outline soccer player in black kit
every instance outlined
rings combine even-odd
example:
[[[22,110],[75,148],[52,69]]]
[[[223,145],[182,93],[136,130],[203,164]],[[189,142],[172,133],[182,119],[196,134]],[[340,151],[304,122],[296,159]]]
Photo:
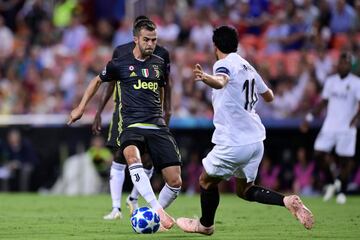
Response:
[[[121,155],[127,162],[132,181],[134,185],[150,206],[159,214],[161,223],[164,228],[169,229],[174,225],[175,220],[166,213],[156,197],[151,186],[149,179],[145,173],[141,161],[141,154],[147,149],[153,161],[155,169],[160,170],[167,185],[172,188],[179,190],[182,184],[181,175],[181,162],[179,152],[175,141],[166,125],[162,112],[160,88],[166,84],[165,79],[166,67],[162,58],[153,54],[157,41],[156,26],[151,20],[144,20],[137,23],[134,27],[134,41],[136,45],[132,52],[122,57],[111,60],[102,73],[91,81],[84,94],[79,105],[70,114],[68,123],[69,125],[81,118],[85,110],[86,106],[98,89],[102,82],[115,81],[118,88],[119,88],[120,100],[119,110],[121,118],[119,126],[122,130],[118,140],[120,144]],[[159,200],[163,197],[172,201],[177,197],[178,192],[170,191],[159,195]]]
[[[120,156],[119,145],[117,140],[119,133],[119,124],[120,118],[119,109],[119,89],[115,83],[115,81],[105,83],[105,87],[102,93],[101,101],[99,102],[97,111],[94,120],[92,128],[94,134],[100,134],[101,130],[101,114],[106,104],[112,95],[114,99],[114,111],[108,133],[107,146],[112,149],[114,159],[111,167],[109,184],[112,202],[112,209],[110,213],[104,216],[104,220],[113,220],[122,218],[121,207],[121,201],[122,191],[125,175],[126,162]],[[158,45],[155,46],[154,54],[163,58],[166,66],[165,78],[166,84],[164,88],[160,88],[161,94],[163,101],[163,108],[165,121],[168,125],[171,115],[171,86],[169,77],[170,67],[170,61],[169,52],[164,48]],[[113,53],[112,59],[116,58],[120,58],[125,55],[131,54],[135,46],[135,42],[130,42],[116,47]],[[137,200],[139,193],[134,186],[126,201],[130,213],[138,207]],[[153,173],[153,167],[148,155],[148,154],[141,156],[145,172],[150,179]],[[181,189],[174,189],[165,184],[162,190],[165,193],[169,191],[179,192]],[[150,20],[145,16],[138,16],[134,21],[134,27],[139,21]],[[159,200],[161,205],[166,208],[169,204],[168,199],[160,198]]]

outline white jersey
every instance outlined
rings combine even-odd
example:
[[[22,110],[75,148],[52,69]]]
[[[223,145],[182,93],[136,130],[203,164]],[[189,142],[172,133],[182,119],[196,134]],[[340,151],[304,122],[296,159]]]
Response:
[[[235,53],[229,53],[227,57],[216,62],[213,67],[213,75],[223,74],[229,76],[229,82],[221,89],[213,89],[212,96],[212,100],[214,111],[214,120],[215,130],[212,139],[213,144],[228,146],[241,146],[265,140],[265,128],[262,123],[259,116],[255,113],[255,107],[258,100],[258,93],[264,93],[269,89],[260,76],[252,66],[244,59]]]
[[[360,100],[360,78],[355,75],[350,73],[346,78],[342,79],[340,78],[339,74],[332,75],[326,80],[322,94],[322,98],[328,100],[327,112],[325,120],[321,130],[324,131],[334,132],[335,131],[346,131],[352,129],[352,131],[356,131],[356,127],[350,127],[350,123],[352,119],[355,115],[358,109],[358,104]]]

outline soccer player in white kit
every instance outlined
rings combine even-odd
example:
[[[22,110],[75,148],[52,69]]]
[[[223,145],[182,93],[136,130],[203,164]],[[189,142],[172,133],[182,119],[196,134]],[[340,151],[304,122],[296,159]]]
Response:
[[[264,150],[263,141],[265,137],[265,129],[259,117],[255,111],[256,104],[258,100],[258,93],[267,102],[271,102],[274,98],[272,90],[268,88],[256,70],[244,59],[237,54],[238,38],[237,30],[228,26],[223,26],[214,30],[213,39],[216,56],[218,60],[213,67],[213,75],[205,73],[198,63],[194,68],[195,81],[201,81],[213,88],[212,100],[214,111],[214,120],[215,130],[213,134],[212,141],[215,145],[211,152],[203,160],[204,170],[199,179],[201,194],[201,205],[202,215],[200,219],[181,218],[177,219],[178,226],[186,232],[199,233],[207,235],[213,234],[215,213],[219,203],[219,198],[218,184],[223,180],[228,180],[231,176],[236,176],[236,194],[241,198],[248,201],[253,201],[265,204],[284,206],[308,229],[312,228],[314,222],[312,213],[304,206],[299,197],[295,195],[285,196],[281,194],[254,184],[257,174],[259,165],[262,159]]]
[[[336,202],[343,205],[346,201],[345,195],[349,176],[351,169],[351,161],[355,154],[356,142],[356,136],[357,132],[356,125],[360,117],[360,78],[351,73],[351,55],[345,52],[340,55],[337,69],[337,73],[329,77],[325,82],[322,94],[322,102],[306,115],[305,120],[302,126],[302,131],[307,131],[309,122],[313,120],[315,114],[319,114],[327,105],[327,111],[325,120],[314,144],[316,162],[325,175],[325,181],[329,184],[325,194],[323,200],[327,201],[337,192]],[[325,155],[330,153],[335,146],[335,153],[339,156],[340,168],[340,174],[336,180],[331,170],[330,165],[325,159]]]

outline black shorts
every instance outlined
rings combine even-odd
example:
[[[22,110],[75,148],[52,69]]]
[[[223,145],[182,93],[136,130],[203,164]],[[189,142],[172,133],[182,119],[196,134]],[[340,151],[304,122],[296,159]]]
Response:
[[[106,145],[107,146],[113,149],[114,148],[118,148],[120,147],[120,143],[118,140],[120,134],[121,128],[119,130],[119,122],[120,118],[119,113],[119,109],[120,108],[116,107],[113,114],[111,122],[109,128],[108,132],[108,136],[107,140]]]
[[[145,151],[148,152],[152,160],[154,167],[157,171],[161,171],[162,169],[167,167],[172,166],[182,165],[181,158],[178,147],[174,138],[170,132],[168,128],[152,129],[144,129],[132,127],[124,129],[120,136],[120,143],[121,141],[120,149],[122,153],[125,148],[130,145],[136,145],[140,151],[141,155],[145,153]],[[120,155],[124,158],[123,154]]]

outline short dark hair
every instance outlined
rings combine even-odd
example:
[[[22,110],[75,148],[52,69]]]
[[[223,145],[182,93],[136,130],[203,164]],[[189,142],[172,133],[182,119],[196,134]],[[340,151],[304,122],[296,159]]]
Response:
[[[150,20],[147,16],[141,15],[139,17],[138,15],[135,19],[133,23],[133,27],[135,27],[136,24],[140,21],[146,20]]]
[[[138,36],[139,32],[143,29],[150,30],[148,31],[153,31],[157,28],[156,27],[155,23],[148,19],[143,19],[145,20],[141,20],[135,23],[133,29],[133,34],[134,36]]]
[[[222,52],[227,54],[228,53],[236,52],[237,51],[238,43],[238,34],[236,29],[232,27],[228,26],[220,26],[214,30],[212,39],[216,47]]]

